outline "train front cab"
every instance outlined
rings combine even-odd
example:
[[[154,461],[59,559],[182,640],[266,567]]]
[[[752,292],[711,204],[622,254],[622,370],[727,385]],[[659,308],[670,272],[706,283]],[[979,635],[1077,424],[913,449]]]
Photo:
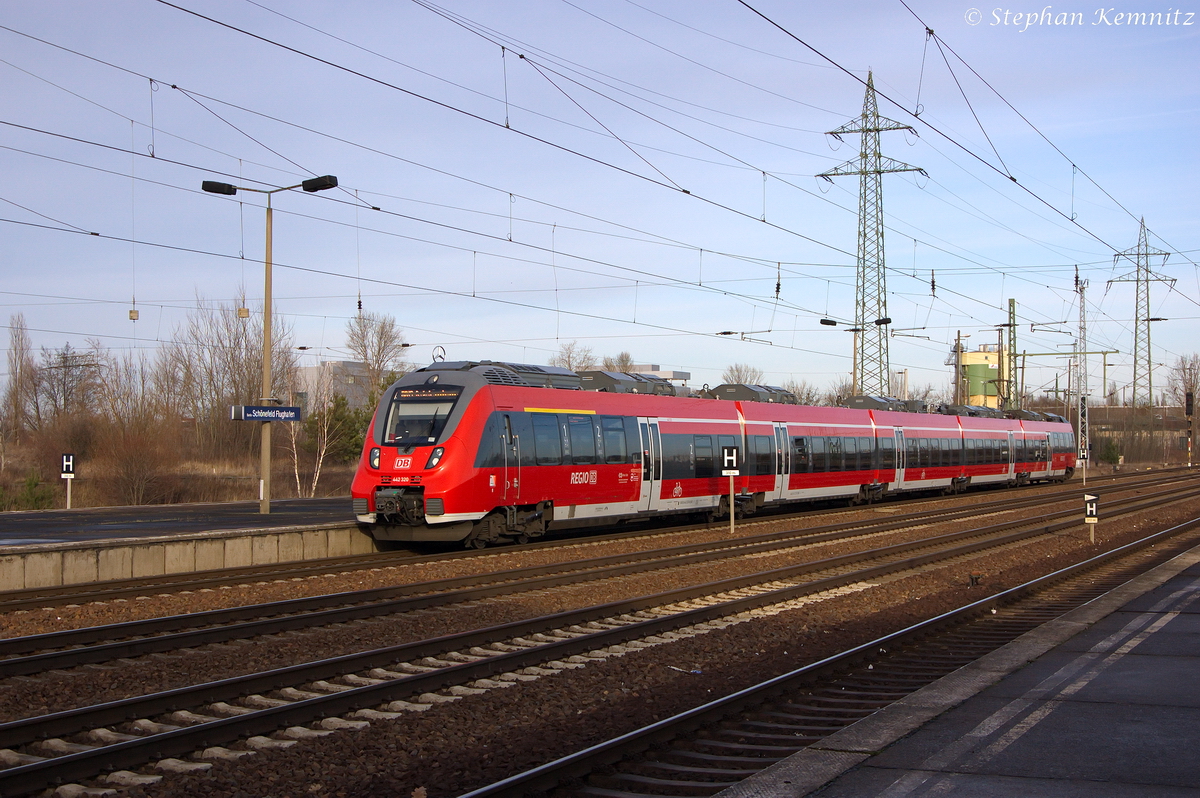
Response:
[[[476,376],[447,372],[413,372],[394,384],[384,395],[368,430],[361,458],[351,489],[356,519],[378,540],[413,541],[451,541],[463,539],[483,513],[462,484],[475,478],[471,462],[486,413],[477,398],[483,381]]]

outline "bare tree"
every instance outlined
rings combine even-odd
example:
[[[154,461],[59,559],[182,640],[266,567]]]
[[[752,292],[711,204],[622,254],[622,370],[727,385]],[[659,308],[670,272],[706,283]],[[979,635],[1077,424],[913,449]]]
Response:
[[[99,467],[112,498],[120,504],[138,505],[164,498],[161,489],[177,459],[177,425],[174,418],[165,414],[155,385],[153,364],[143,355],[116,357],[93,340],[90,355],[98,366],[95,396],[98,426],[96,451]]]
[[[408,347],[403,333],[393,316],[368,312],[359,314],[348,321],[346,327],[346,345],[353,358],[364,363],[372,389],[369,403],[373,403],[383,389],[411,366],[404,357],[404,349]]]
[[[848,376],[844,376],[837,379],[823,395],[821,404],[829,406],[839,406],[844,404],[853,393],[853,380]]]
[[[297,497],[314,497],[328,447],[330,414],[324,411],[329,400],[332,382],[331,372],[322,368],[318,373],[316,384],[304,386],[309,389],[306,423],[293,423],[286,425],[288,434],[288,448],[292,461]],[[311,450],[314,458],[310,474],[305,474],[302,481],[301,466],[301,450]],[[310,426],[313,433],[313,440],[308,439]],[[293,391],[293,396],[298,389],[298,385]]]
[[[822,399],[822,393],[816,386],[804,379],[790,379],[784,383],[782,387],[795,396],[799,404],[812,406],[820,404]]]
[[[40,414],[48,411],[51,416],[56,419],[81,412],[87,412],[93,405],[94,394],[97,390],[99,365],[93,352],[74,350],[68,342],[62,349],[50,350],[43,347],[41,354],[41,363],[37,370],[38,377],[35,388],[35,402]]]
[[[602,369],[607,371],[620,372],[629,372],[635,364],[632,355],[627,351],[623,351],[614,356],[605,356],[602,361]]]
[[[952,389],[950,385],[945,385],[940,388],[930,383],[928,383],[923,386],[910,386],[909,393],[910,398],[914,400],[921,400],[931,407],[935,407],[940,404],[949,404],[952,398]]]
[[[31,412],[36,406],[37,369],[33,361],[32,347],[22,313],[10,316],[10,346],[7,354],[8,378],[3,407],[0,413],[0,472],[7,468],[12,447],[18,444],[25,432],[36,427],[36,419],[31,417]]]
[[[764,374],[762,370],[749,364],[743,363],[733,363],[723,371],[721,379],[727,384],[739,384],[752,385],[761,384]]]
[[[1175,364],[1171,367],[1168,377],[1168,396],[1172,404],[1183,406],[1188,392],[1195,393],[1200,382],[1200,354],[1194,353],[1190,355],[1180,355]]]
[[[549,365],[561,367],[574,371],[587,371],[596,369],[596,360],[591,348],[580,345],[576,340],[565,342],[560,345],[558,353],[549,360]]]
[[[174,412],[195,422],[196,443],[206,455],[224,457],[245,451],[255,438],[253,425],[229,425],[228,414],[230,405],[257,404],[262,398],[262,312],[245,319],[238,317],[237,307],[245,307],[244,297],[237,297],[232,304],[214,304],[198,298],[196,308],[162,350],[159,363],[154,372],[157,390]],[[281,314],[274,313],[272,337],[272,396],[287,396],[297,361],[290,328]]]

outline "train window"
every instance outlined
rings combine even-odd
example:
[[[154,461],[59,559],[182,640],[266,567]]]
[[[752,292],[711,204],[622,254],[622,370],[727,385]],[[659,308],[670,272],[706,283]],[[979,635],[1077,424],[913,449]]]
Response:
[[[662,445],[663,479],[689,479],[694,476],[693,449],[693,436],[680,434],[665,434],[661,435]]]
[[[814,436],[809,439],[811,447],[812,472],[825,472],[829,470],[828,465],[828,458],[825,448],[825,438],[820,436]]]
[[[859,458],[857,441],[857,437],[846,437],[841,439],[843,444],[844,464],[845,471],[855,471],[859,470]]]
[[[811,469],[809,438],[801,436],[792,437],[793,457],[793,473],[808,473]]]
[[[559,435],[561,443],[563,457],[562,464],[571,464],[572,446],[569,429],[569,421],[567,417],[558,417]]]
[[[640,433],[643,480],[647,481],[651,479],[652,473],[652,469],[651,446],[649,428],[646,423],[639,423]]]
[[[750,442],[754,455],[754,470],[745,473],[761,475],[769,475],[774,473],[775,451],[774,437],[769,435],[753,435]]]
[[[878,468],[888,470],[895,468],[895,440],[891,437],[882,437],[877,440],[878,446]]]
[[[506,415],[509,420],[511,432],[519,458],[520,466],[533,466],[535,462],[535,454],[534,437],[530,413],[511,413]],[[510,465],[514,464],[511,460],[512,456],[510,454]]]
[[[535,450],[536,454],[535,460],[537,465],[559,465],[562,461],[562,454],[557,415],[536,413],[532,417]]]
[[[875,461],[874,438],[860,436],[858,439],[858,446],[860,458],[859,467],[863,470],[872,470],[877,467]]]
[[[825,441],[826,447],[826,459],[828,471],[834,472],[844,470],[844,461],[842,443],[841,437],[827,437]]]
[[[503,437],[501,419],[501,413],[492,413],[488,419],[477,450],[475,462],[475,468],[492,468],[504,466]]]
[[[383,443],[398,446],[415,446],[428,445],[436,442],[445,428],[448,419],[462,391],[462,387],[452,386],[439,387],[421,386],[396,389],[386,415]]]
[[[651,471],[653,480],[658,480],[662,478],[661,469],[661,465],[663,458],[663,452],[661,438],[658,424],[651,424],[651,432],[652,444],[654,455],[652,459]]]
[[[624,431],[627,448],[627,462],[631,464],[640,464],[642,461],[641,446],[638,428],[638,422],[636,418],[632,417],[623,417]]]
[[[570,441],[571,461],[575,465],[595,464],[597,459],[595,437],[591,416],[568,416]]]
[[[604,417],[600,419],[601,424],[600,428],[603,434],[603,442],[604,462],[611,464],[624,464],[627,460],[627,450],[624,421],[619,417]]]
[[[697,435],[694,440],[695,452],[695,477],[700,478],[707,478],[715,476],[713,456],[712,436],[703,436]]]

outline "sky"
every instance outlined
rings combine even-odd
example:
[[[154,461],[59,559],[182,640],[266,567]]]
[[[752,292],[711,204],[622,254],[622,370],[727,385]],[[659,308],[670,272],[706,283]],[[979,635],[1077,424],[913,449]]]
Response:
[[[861,115],[868,72],[872,73],[881,115],[911,129],[881,133],[883,156],[922,169],[883,176],[890,362],[915,387],[949,385],[948,355],[959,334],[969,349],[994,343],[1014,298],[1027,391],[1063,389],[1080,319],[1076,275],[1085,282],[1088,351],[1089,387],[1097,397],[1104,376],[1120,390],[1131,381],[1135,296],[1134,261],[1113,255],[1136,247],[1143,217],[1154,257],[1150,297],[1155,390],[1165,387],[1171,364],[1200,348],[1200,200],[1200,3],[993,5],[922,0],[823,3],[776,0],[424,0],[324,3],[301,0],[43,0],[0,2],[0,300],[4,322],[21,313],[37,348],[101,346],[151,357],[192,314],[232,312],[242,291],[253,308],[262,305],[265,194],[205,194],[204,179],[261,189],[291,187],[312,176],[335,175],[338,189],[273,193],[274,308],[288,323],[303,365],[346,358],[344,326],[360,310],[394,316],[406,334],[408,358],[546,363],[566,342],[692,374],[690,385],[719,384],[724,367],[741,362],[763,370],[767,385],[802,379],[823,390],[852,369],[859,180],[817,176],[859,156],[859,136],[827,134]]]

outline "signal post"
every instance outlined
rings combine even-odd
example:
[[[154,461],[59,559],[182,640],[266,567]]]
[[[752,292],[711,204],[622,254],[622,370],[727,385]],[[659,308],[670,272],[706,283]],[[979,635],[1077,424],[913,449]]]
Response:
[[[734,446],[722,447],[722,476],[729,476],[729,508],[730,532],[733,536],[735,529],[735,519],[736,511],[734,478],[739,474],[738,449]]]

